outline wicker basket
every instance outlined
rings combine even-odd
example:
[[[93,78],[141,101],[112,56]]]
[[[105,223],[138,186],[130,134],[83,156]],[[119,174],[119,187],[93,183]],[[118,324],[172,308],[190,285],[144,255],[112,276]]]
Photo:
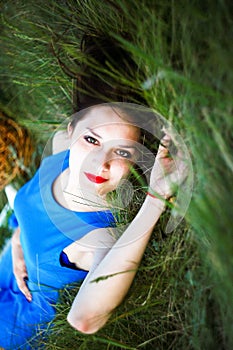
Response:
[[[31,139],[27,130],[12,119],[6,116],[4,113],[0,112],[0,191],[8,184],[18,175],[22,175],[26,172],[32,158],[33,148]]]

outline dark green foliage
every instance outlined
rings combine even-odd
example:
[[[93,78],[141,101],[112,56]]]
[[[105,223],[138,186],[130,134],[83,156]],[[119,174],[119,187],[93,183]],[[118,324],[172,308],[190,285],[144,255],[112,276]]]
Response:
[[[79,43],[82,33],[91,27],[99,32],[111,34],[130,53],[140,69],[134,77],[110,69],[106,74],[139,91],[149,106],[164,115],[178,130],[189,148],[193,163],[195,180],[192,200],[184,223],[168,236],[164,234],[168,213],[163,216],[147,249],[142,265],[126,300],[115,312],[106,327],[93,336],[83,336],[71,328],[65,320],[72,298],[77,290],[65,292],[62,297],[53,331],[47,342],[47,349],[112,349],[156,349],[229,350],[233,348],[233,297],[233,254],[232,221],[233,165],[232,154],[233,126],[231,97],[232,81],[232,6],[230,1],[199,1],[125,0],[105,1],[89,0],[15,1],[9,0],[2,4],[0,80],[1,93],[0,102],[1,108],[33,130],[43,145],[57,125],[64,121],[73,111],[75,99],[74,90],[75,79],[80,72],[78,62],[80,58]]]

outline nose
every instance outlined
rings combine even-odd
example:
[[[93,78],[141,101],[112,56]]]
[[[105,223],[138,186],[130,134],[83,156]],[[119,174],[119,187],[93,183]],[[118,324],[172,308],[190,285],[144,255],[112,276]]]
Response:
[[[111,165],[111,158],[109,154],[110,153],[105,152],[102,150],[98,151],[100,152],[95,152],[95,156],[93,158],[93,162],[96,166],[98,172],[105,171],[109,170]]]
[[[101,166],[102,170],[104,171],[108,171],[110,168],[110,164],[111,164],[109,160],[106,160]]]

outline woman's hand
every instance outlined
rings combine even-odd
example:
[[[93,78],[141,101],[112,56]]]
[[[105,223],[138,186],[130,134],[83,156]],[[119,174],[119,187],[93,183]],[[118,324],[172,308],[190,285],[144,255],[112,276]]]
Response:
[[[167,199],[173,195],[181,184],[185,179],[187,175],[187,167],[184,159],[184,155],[182,151],[167,131],[165,135],[161,141],[155,161],[154,165],[152,169],[149,188],[148,192],[153,195],[163,199]],[[169,151],[169,147],[172,141],[176,147],[177,151],[175,155],[171,155]]]
[[[17,284],[21,292],[25,295],[26,299],[30,302],[32,298],[31,294],[27,286],[26,281],[28,277],[27,270],[24,258],[22,247],[20,243],[19,234],[20,236],[20,230],[21,229],[17,228],[14,233],[12,237],[12,254],[13,268],[13,272],[15,276]]]

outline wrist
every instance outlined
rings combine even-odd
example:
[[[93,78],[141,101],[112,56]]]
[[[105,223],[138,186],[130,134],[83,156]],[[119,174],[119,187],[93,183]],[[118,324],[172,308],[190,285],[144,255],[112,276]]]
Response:
[[[149,206],[152,210],[152,207],[157,208],[157,210],[161,211],[162,213],[165,210],[166,206],[166,199],[161,196],[157,196],[153,193],[150,192],[152,191],[150,191],[146,192],[147,196],[146,194],[145,202],[146,206]]]
[[[150,187],[148,187],[146,194],[148,196],[154,199],[159,199],[163,201],[166,201],[167,197],[165,194],[160,194],[160,193],[155,191]]]

